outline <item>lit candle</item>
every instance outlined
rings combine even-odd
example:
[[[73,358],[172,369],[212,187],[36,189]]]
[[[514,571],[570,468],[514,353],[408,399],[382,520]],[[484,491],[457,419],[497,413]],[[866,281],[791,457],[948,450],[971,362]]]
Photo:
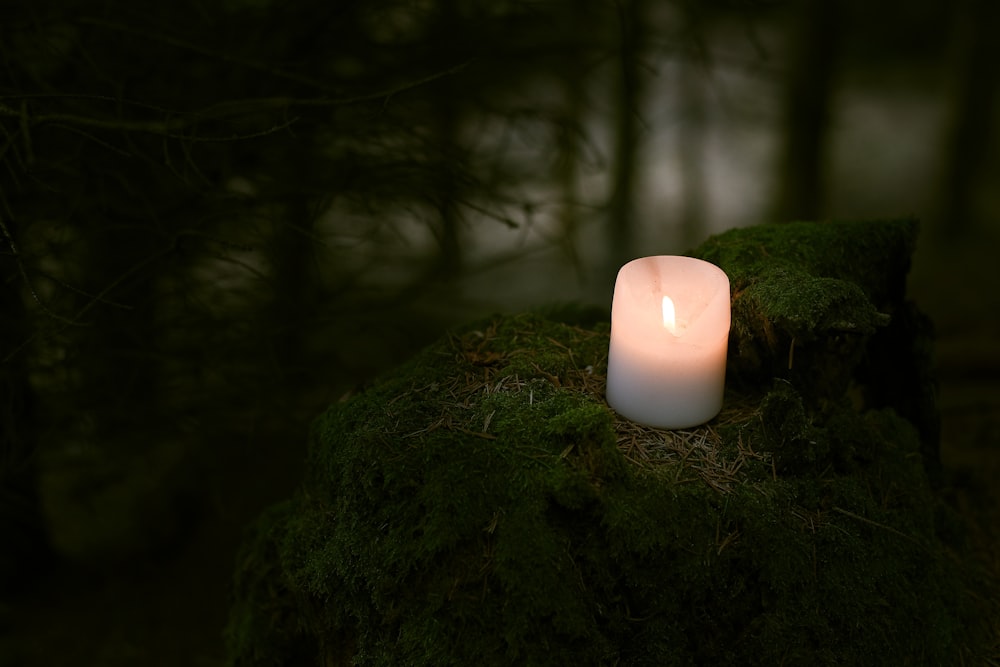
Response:
[[[717,415],[722,406],[729,330],[731,321],[729,279],[716,265],[694,258],[678,256],[655,256],[637,259],[625,264],[618,273],[613,299],[606,396],[610,406],[630,420],[654,427],[676,429],[700,425]]]

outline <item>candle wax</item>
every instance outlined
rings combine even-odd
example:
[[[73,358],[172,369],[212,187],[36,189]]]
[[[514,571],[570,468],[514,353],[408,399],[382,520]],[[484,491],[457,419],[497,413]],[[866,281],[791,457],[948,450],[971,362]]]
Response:
[[[609,405],[621,415],[636,422],[660,428],[686,428],[706,422],[717,414],[722,407],[728,339],[731,320],[729,280],[725,273],[713,264],[693,258],[677,256],[655,256],[634,260],[621,268],[616,281],[613,302],[607,378],[607,398]]]

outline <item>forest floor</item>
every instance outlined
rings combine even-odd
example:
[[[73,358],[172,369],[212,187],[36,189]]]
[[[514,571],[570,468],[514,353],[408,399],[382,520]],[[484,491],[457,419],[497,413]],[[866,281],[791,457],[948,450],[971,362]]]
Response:
[[[8,616],[11,644],[0,647],[0,667],[39,667],[60,664],[118,666],[130,665],[215,667],[225,663],[224,631],[230,600],[230,579],[244,527],[265,507],[292,494],[301,477],[309,420],[348,386],[292,405],[271,404],[268,413],[278,415],[269,424],[258,419],[263,410],[249,409],[237,423],[205,435],[183,451],[197,451],[191,471],[159,483],[193,489],[185,503],[163,509],[123,492],[118,501],[135,503],[136,519],[164,533],[151,551],[119,551],[116,559],[63,559],[47,578],[0,616]],[[942,458],[948,482],[948,497],[970,524],[976,560],[1000,579],[1000,397],[1000,291],[994,289],[995,245],[973,242],[918,255],[910,294],[935,321],[938,332],[937,352],[942,420]],[[182,532],[168,527],[176,523],[194,526]],[[1000,652],[1000,619],[996,619],[998,648]]]

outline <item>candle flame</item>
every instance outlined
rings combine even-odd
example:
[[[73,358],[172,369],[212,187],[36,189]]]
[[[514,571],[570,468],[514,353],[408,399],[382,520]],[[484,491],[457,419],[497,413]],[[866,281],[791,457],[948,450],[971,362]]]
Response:
[[[664,295],[662,298],[662,308],[663,324],[665,328],[673,334],[676,334],[676,324],[675,307],[673,302],[668,296]]]

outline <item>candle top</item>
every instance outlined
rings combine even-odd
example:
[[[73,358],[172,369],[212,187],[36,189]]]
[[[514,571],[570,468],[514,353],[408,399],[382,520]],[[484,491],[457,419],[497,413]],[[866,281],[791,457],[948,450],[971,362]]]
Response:
[[[669,336],[678,342],[695,345],[716,340],[723,335],[728,335],[730,323],[730,288],[728,276],[716,265],[695,258],[680,256],[651,256],[637,259],[625,264],[618,273],[612,307],[612,326],[639,336]]]

